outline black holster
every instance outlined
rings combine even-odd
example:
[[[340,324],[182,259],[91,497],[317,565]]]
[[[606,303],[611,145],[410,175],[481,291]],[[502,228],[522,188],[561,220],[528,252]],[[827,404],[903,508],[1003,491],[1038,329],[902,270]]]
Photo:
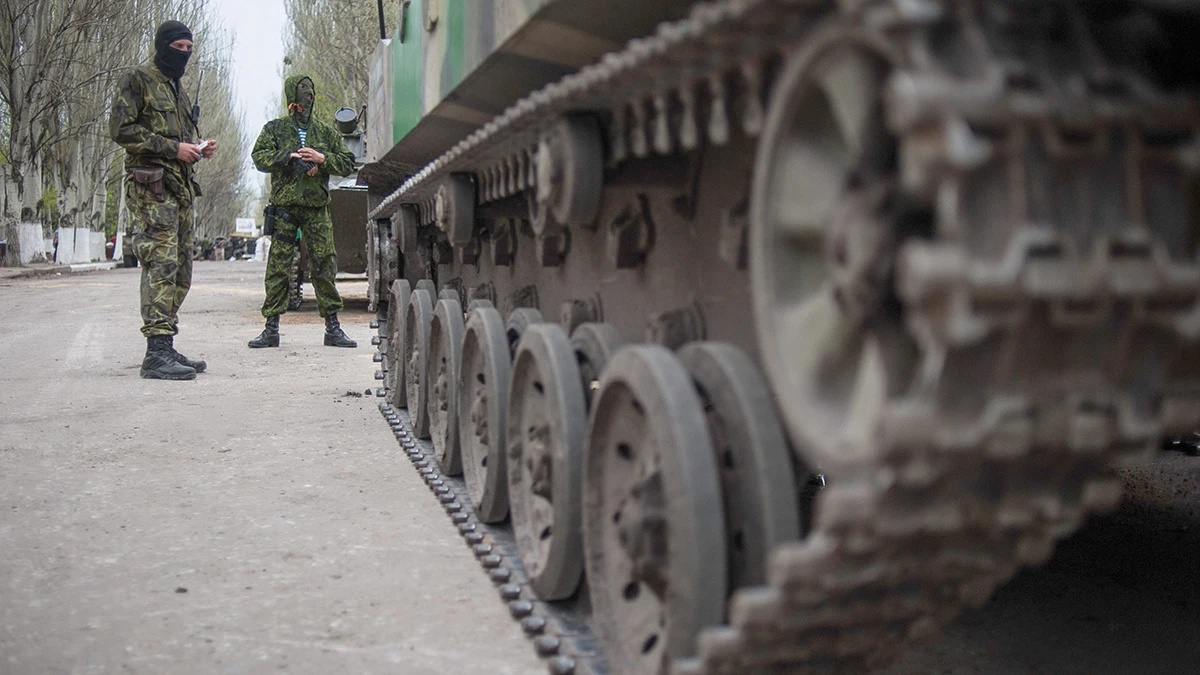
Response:
[[[276,229],[276,220],[280,215],[276,207],[272,205],[269,205],[264,208],[264,213],[263,236],[274,236]]]

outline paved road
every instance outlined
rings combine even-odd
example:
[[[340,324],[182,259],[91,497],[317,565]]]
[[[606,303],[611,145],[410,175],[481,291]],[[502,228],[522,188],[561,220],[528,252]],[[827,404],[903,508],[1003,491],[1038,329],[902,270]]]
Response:
[[[190,383],[151,382],[136,377],[143,344],[137,333],[136,269],[0,282],[0,673],[370,673],[439,674],[544,672],[494,592],[409,464],[396,456],[396,444],[375,411],[375,399],[361,397],[373,371],[362,284],[343,285],[360,310],[342,315],[348,331],[363,346],[351,352],[320,347],[322,326],[312,310],[284,316],[282,349],[251,352],[242,345],[259,330],[262,267],[251,263],[200,263],[178,345],[188,356],[208,358],[211,372]],[[885,675],[1192,675],[1200,669],[1200,461],[1168,452],[1150,466],[1125,472],[1130,494],[1119,512],[1092,521],[1081,533],[1063,543],[1048,566],[1020,574],[984,607],[961,618],[887,671]]]
[[[199,262],[176,345],[191,358],[207,358],[210,371],[191,383],[140,380],[137,368],[144,350],[136,304],[139,269],[0,282],[0,673],[8,675],[63,673],[396,673],[421,675],[545,673],[475,561],[379,419],[375,398],[362,396],[373,374],[363,282],[341,285],[357,310],[342,313],[347,332],[361,343],[356,351],[321,347],[323,327],[313,308],[283,317],[283,348],[251,352],[244,344],[260,330],[263,264]]]

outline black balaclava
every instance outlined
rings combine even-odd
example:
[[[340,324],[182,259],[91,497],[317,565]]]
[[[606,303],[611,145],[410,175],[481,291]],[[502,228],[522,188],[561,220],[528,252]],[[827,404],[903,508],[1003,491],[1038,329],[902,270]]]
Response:
[[[315,99],[315,87],[311,79],[306,76],[300,76],[296,82],[294,91],[289,98],[289,111],[301,128],[306,128],[311,120]]]
[[[178,80],[182,77],[191,53],[175,49],[170,46],[174,41],[182,39],[192,40],[193,36],[187,26],[179,21],[169,20],[160,25],[155,35],[155,52],[154,63],[165,75],[174,80]]]

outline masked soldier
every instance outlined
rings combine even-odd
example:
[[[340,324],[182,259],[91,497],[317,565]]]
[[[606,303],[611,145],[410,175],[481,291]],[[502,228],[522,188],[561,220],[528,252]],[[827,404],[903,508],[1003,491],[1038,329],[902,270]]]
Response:
[[[190,288],[192,273],[193,224],[193,199],[201,194],[194,177],[194,163],[202,157],[212,157],[218,143],[209,139],[203,149],[192,141],[198,134],[191,104],[180,83],[193,46],[191,30],[178,21],[166,21],[156,31],[153,59],[122,76],[114,96],[109,123],[111,138],[125,150],[126,199],[134,228],[133,251],[141,264],[140,305],[147,350],[139,372],[143,378],[186,380],[207,369],[204,361],[189,360],[174,349],[173,337],[178,331],[178,311]]]
[[[353,169],[353,156],[333,129],[312,117],[316,88],[306,74],[288,77],[284,86],[288,114],[265,124],[251,154],[257,170],[271,174],[270,206],[274,214],[274,228],[265,277],[266,297],[261,311],[266,320],[264,332],[247,344],[252,348],[279,347],[279,316],[287,310],[289,295],[289,274],[296,244],[296,229],[301,230],[309,250],[310,278],[316,293],[319,314],[325,319],[324,345],[352,348],[358,346],[341,329],[336,313],[344,306],[335,284],[337,268],[331,221],[328,211],[330,175],[349,175]]]

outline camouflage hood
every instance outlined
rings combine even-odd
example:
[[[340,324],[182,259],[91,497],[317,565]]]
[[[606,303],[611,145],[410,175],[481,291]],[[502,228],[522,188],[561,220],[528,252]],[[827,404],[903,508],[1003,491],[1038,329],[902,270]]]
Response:
[[[312,117],[312,110],[315,105],[315,86],[311,77],[305,74],[296,74],[286,78],[284,85],[285,106],[289,113],[302,126],[307,126]],[[301,87],[301,83],[306,83],[307,87]],[[301,90],[305,88],[309,91],[307,92]],[[307,94],[311,93],[311,97]]]

